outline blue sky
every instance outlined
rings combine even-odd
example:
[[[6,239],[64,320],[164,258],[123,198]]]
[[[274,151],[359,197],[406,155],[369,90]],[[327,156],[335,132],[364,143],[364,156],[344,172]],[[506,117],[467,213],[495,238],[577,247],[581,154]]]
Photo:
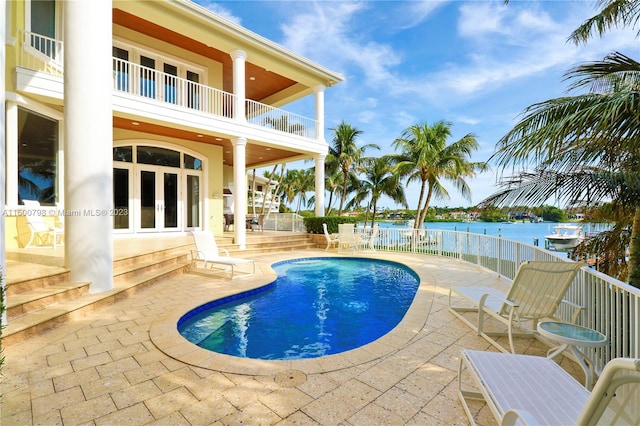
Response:
[[[446,120],[452,123],[452,143],[470,132],[475,134],[481,146],[472,156],[472,161],[485,161],[490,157],[498,140],[511,129],[524,109],[531,104],[566,95],[567,82],[563,80],[563,73],[579,63],[600,60],[608,53],[619,51],[638,60],[640,51],[635,32],[629,29],[614,30],[581,46],[567,42],[570,33],[588,18],[597,13],[597,2],[588,0],[524,1],[513,0],[506,6],[502,0],[451,1],[221,1],[198,0],[200,4],[285,47],[345,76],[346,81],[328,89],[325,96],[326,128],[332,128],[343,121],[363,131],[359,143],[377,143],[382,149],[369,155],[379,155],[392,152],[392,142],[410,125]],[[473,200],[466,200],[448,184],[450,199],[432,201],[432,205],[455,207],[474,205],[495,191],[496,170],[469,180]],[[313,117],[313,98],[286,108]],[[416,209],[419,187],[411,184],[406,190],[410,208]],[[390,200],[381,200],[382,206],[395,207]],[[310,166],[299,162],[289,167],[300,168]],[[331,137],[331,130],[326,130],[327,142]]]

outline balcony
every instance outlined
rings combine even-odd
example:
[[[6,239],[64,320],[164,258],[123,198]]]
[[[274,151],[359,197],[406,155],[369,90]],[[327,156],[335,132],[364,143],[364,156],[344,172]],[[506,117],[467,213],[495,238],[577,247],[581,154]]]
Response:
[[[305,139],[316,140],[318,133],[318,124],[317,120],[299,115],[252,100],[245,100],[245,114],[240,118],[235,112],[237,99],[235,95],[221,90],[114,57],[113,62],[113,92],[139,99],[150,100],[161,103],[165,108],[196,111],[208,116],[245,123],[250,126],[273,130]],[[51,76],[62,77],[64,69],[64,47],[63,42],[29,32],[22,32],[20,39],[20,50],[18,66]]]

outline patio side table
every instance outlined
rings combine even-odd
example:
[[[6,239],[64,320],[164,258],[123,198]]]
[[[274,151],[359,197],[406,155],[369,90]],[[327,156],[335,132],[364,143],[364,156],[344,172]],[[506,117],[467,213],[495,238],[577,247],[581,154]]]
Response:
[[[548,353],[547,358],[551,359],[568,349],[575,356],[576,360],[585,372],[585,387],[590,390],[593,384],[594,366],[594,362],[578,348],[581,347],[588,347],[592,348],[604,346],[608,340],[606,336],[599,332],[588,328],[568,323],[553,321],[546,321],[538,324],[538,330],[541,335],[561,345],[556,348],[550,349]]]

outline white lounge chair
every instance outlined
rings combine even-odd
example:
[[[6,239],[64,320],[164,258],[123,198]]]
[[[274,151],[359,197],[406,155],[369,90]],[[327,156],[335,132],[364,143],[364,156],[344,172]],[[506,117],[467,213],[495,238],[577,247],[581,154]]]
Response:
[[[339,242],[338,247],[338,252],[349,251],[355,252],[358,247],[358,239],[355,230],[354,224],[339,224],[338,226],[339,230],[338,235]]]
[[[229,252],[224,248],[218,248],[214,237],[211,232],[203,231],[192,231],[197,249],[191,251],[192,262],[202,261],[204,270],[208,271],[212,269],[214,265],[222,265],[225,271],[231,269],[231,279],[234,279],[235,268],[240,265],[251,266],[252,271],[245,274],[246,276],[255,274],[255,263],[252,259],[234,258],[229,256]],[[221,251],[226,255],[220,255]]]
[[[484,400],[499,424],[504,425],[524,424],[529,425],[638,425],[640,421],[640,359],[618,358],[608,362],[591,393],[555,362],[545,357],[469,350],[463,350],[458,371],[458,395],[471,424],[475,424],[473,414],[468,405],[468,400]],[[474,387],[481,391],[463,389],[463,371],[474,378]]]
[[[327,243],[325,250],[328,250],[331,246],[339,244],[339,240],[338,236],[334,234],[330,234],[328,231],[327,225],[328,224],[324,223],[322,224],[323,228],[323,232],[325,236]]]
[[[554,318],[558,307],[563,302],[575,308],[572,322],[576,321],[581,308],[576,305],[562,299],[572,281],[577,273],[584,264],[572,262],[547,262],[535,261],[522,263],[507,294],[492,288],[468,287],[456,287],[450,289],[449,298],[449,311],[474,330],[501,351],[508,352],[491,336],[501,336],[508,335],[511,352],[515,353],[513,340],[514,336],[522,337],[535,335],[538,321],[547,318]],[[485,314],[507,325],[507,332],[489,332],[485,330]],[[467,304],[473,307],[453,306],[452,301],[457,296],[463,298]],[[473,323],[464,316],[465,312],[477,313],[477,324]],[[532,320],[532,328],[527,330],[522,327],[522,320]],[[519,329],[519,333],[514,333],[514,328]]]
[[[44,218],[44,210],[38,201],[34,200],[23,200],[25,208],[25,217],[31,233],[29,240],[25,247],[40,246],[53,246],[54,250],[59,241],[64,237],[64,228],[56,226],[54,224],[46,222]]]

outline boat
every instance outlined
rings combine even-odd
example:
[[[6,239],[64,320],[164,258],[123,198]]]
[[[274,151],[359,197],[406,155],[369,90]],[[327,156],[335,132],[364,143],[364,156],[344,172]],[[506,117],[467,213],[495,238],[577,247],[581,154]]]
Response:
[[[581,225],[574,225],[563,224],[553,227],[553,233],[545,236],[546,241],[549,243],[553,250],[560,251],[565,251],[574,249],[579,243],[585,239]]]

